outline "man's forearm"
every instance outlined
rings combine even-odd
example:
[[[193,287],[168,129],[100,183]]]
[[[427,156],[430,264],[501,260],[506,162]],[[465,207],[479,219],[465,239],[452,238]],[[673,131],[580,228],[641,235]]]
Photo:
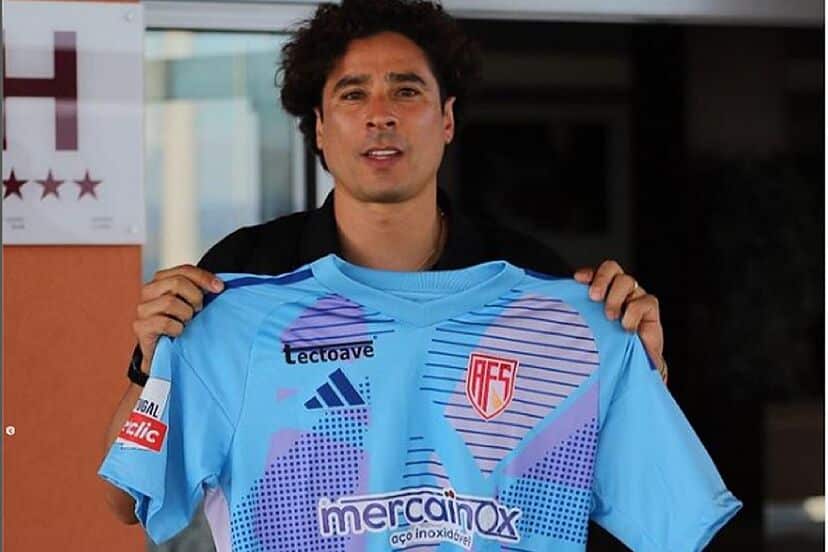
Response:
[[[140,386],[131,383],[121,400],[106,432],[103,455],[105,456],[117,437],[123,425],[126,421],[134,407],[142,391]],[[105,493],[107,504],[120,521],[129,524],[137,523],[137,519],[134,514],[134,499],[127,493],[114,485],[107,483]]]
[[[104,445],[104,454],[106,454],[114,442],[123,425],[134,408],[143,388],[137,385],[130,383],[117,407],[114,415],[107,429]]]

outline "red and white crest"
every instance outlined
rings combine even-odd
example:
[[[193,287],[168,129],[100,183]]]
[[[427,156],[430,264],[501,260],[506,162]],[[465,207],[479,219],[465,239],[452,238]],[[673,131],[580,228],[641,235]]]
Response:
[[[518,364],[517,360],[499,357],[478,353],[472,353],[469,358],[466,379],[466,394],[473,407],[484,419],[489,420],[503,412],[509,405],[513,399]]]

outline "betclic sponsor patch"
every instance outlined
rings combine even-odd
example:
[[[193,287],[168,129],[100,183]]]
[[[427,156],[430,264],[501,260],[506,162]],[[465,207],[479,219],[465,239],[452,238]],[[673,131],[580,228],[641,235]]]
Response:
[[[115,442],[126,448],[136,448],[145,450],[160,451],[167,431],[167,425],[161,421],[166,405],[170,388],[170,381],[150,377],[147,382],[142,393],[129,417],[124,424]]]

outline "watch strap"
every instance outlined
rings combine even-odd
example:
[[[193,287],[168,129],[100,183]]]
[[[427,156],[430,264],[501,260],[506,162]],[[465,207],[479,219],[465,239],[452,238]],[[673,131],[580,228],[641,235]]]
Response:
[[[148,375],[141,370],[141,366],[143,359],[143,355],[140,346],[136,345],[128,368],[127,377],[133,383],[139,386],[144,387],[149,377]]]

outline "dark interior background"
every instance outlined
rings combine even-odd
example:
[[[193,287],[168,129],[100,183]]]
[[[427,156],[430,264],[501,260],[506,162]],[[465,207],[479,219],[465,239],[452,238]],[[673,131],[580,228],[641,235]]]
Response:
[[[486,21],[463,21],[484,48],[484,80],[441,172],[441,185],[474,216],[493,217],[546,241],[577,267],[613,257],[660,299],[671,373],[669,387],[713,457],[729,487],[746,506],[712,543],[708,550],[823,550],[824,524],[808,520],[796,506],[803,498],[824,495],[824,60],[823,29]],[[599,528],[592,528],[590,550],[625,550]]]

